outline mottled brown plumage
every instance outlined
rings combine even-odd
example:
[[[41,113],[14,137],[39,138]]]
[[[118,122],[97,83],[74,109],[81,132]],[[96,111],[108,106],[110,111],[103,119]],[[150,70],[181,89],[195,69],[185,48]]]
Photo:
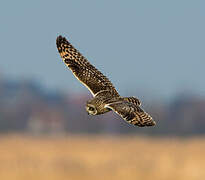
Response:
[[[111,103],[104,106],[111,109],[118,114],[129,123],[141,127],[147,126],[151,126],[155,125],[154,121],[153,121],[151,116],[145,112],[144,111],[141,107],[130,102],[126,101],[119,101],[112,103]]]
[[[56,42],[58,50],[61,56],[65,63],[71,70],[79,81],[81,81],[91,92],[94,96],[100,91],[103,90],[107,90],[112,91],[113,96],[114,95],[119,96],[118,92],[116,90],[112,84],[108,79],[107,77],[106,77],[92,65],[87,61],[85,57],[81,55],[81,53],[76,50],[64,37],[60,36],[59,35]]]
[[[71,70],[77,79],[88,88],[94,97],[94,98],[87,102],[86,110],[89,114],[96,115],[102,114],[112,110],[121,116],[125,120],[129,123],[140,127],[147,126],[151,126],[155,125],[155,123],[150,115],[148,114],[140,107],[141,103],[138,98],[132,97],[121,97],[118,93],[115,88],[106,76],[105,76],[98,70],[94,66],[90,64],[86,58],[67,41],[65,37],[59,36],[56,41],[57,48],[60,54],[60,55],[64,62]]]

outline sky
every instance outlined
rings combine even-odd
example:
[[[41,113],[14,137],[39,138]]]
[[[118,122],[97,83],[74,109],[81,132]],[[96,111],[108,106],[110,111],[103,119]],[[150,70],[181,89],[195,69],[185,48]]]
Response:
[[[138,1],[106,0],[100,1],[88,0],[84,1],[72,0],[63,1],[41,0],[30,1],[26,0],[13,1],[9,0],[2,0],[0,7],[0,75],[7,78],[24,80],[31,79],[38,81],[44,86],[51,89],[78,93],[87,92],[87,89],[81,85],[63,63],[57,51],[55,42],[58,35],[63,35],[94,65],[110,79],[122,95],[135,92],[141,92],[164,99],[171,98],[179,93],[183,93],[192,92],[196,94],[205,96],[205,82],[204,78],[205,58],[205,1],[194,0],[174,0],[170,1],[166,0],[144,0]]]

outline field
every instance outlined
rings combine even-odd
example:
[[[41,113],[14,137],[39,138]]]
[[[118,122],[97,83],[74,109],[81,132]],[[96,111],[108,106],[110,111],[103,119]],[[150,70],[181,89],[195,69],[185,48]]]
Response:
[[[132,136],[121,136],[117,137],[107,136],[78,136],[54,137],[32,137],[16,135],[10,136],[0,136],[0,179],[3,180],[79,180],[106,180],[135,180],[139,179],[144,180],[205,180],[205,138],[176,139],[174,138],[152,138]]]

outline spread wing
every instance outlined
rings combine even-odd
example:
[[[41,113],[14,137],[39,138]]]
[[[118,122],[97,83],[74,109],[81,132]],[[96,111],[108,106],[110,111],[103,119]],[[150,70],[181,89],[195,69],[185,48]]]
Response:
[[[88,88],[93,95],[94,96],[99,92],[103,90],[107,90],[112,92],[113,95],[119,96],[118,93],[112,84],[108,79],[106,76],[105,76],[98,70],[92,65],[91,65],[85,57],[81,55],[81,53],[77,50],[69,43],[65,37],[59,36],[56,40],[56,45],[61,57],[66,65],[69,67],[77,79]]]
[[[153,126],[156,124],[155,122],[149,114],[145,112],[142,108],[137,105],[127,101],[120,101],[118,102],[112,103],[105,105],[105,107],[110,109],[117,113],[118,114],[126,121],[131,124],[141,127],[148,126]]]

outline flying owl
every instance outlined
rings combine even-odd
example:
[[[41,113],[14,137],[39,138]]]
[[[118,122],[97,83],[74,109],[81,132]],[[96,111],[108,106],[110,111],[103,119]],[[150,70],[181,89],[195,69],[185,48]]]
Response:
[[[61,57],[66,65],[70,68],[76,78],[89,89],[93,96],[91,100],[87,101],[86,107],[86,111],[91,115],[98,115],[103,114],[112,110],[123,118],[127,122],[133,125],[141,127],[148,126],[153,126],[156,124],[152,117],[141,108],[141,103],[138,98],[132,97],[123,97],[119,95],[117,91],[113,85],[106,76],[105,76],[97,69],[91,64],[88,61],[78,50],[74,48],[71,44],[65,37],[59,36],[56,40],[56,45]]]

